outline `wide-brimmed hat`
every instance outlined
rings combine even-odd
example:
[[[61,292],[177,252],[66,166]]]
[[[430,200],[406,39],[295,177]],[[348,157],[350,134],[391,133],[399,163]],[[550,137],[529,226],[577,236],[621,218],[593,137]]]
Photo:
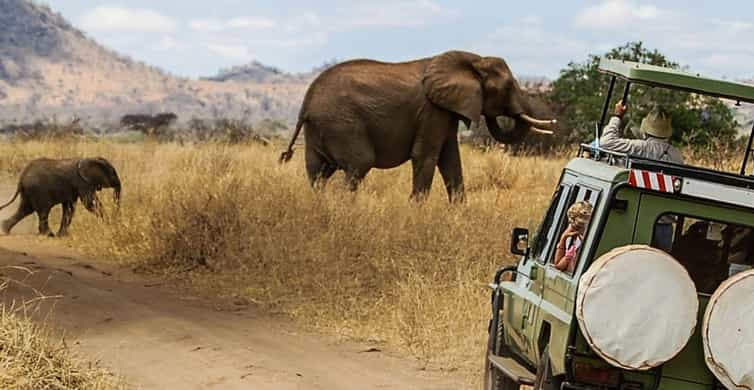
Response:
[[[567,214],[569,223],[579,230],[584,229],[590,221],[593,208],[589,202],[585,201],[581,201],[575,203],[568,208]]]
[[[656,107],[648,113],[641,123],[640,132],[658,138],[670,138],[672,135],[672,128],[670,115],[660,108]]]

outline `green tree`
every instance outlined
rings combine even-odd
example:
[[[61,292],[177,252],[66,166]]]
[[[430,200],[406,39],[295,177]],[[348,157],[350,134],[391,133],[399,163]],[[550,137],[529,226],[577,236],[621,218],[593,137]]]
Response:
[[[626,117],[629,121],[627,126],[638,130],[641,119],[657,104],[661,105],[671,114],[674,131],[673,141],[685,145],[703,145],[713,143],[731,143],[735,138],[737,125],[732,112],[720,99],[705,96],[701,96],[679,91],[633,84],[629,94],[629,111]],[[609,81],[609,78],[599,72],[598,67],[601,55],[590,55],[584,63],[571,62],[565,69],[561,70],[559,78],[553,83],[549,98],[561,121],[567,141],[574,142],[588,142],[594,138],[595,125],[600,119]],[[678,69],[682,69],[678,63],[671,61],[658,51],[646,49],[642,42],[630,42],[625,45],[613,49],[604,55],[608,58],[638,62]],[[617,80],[608,112],[612,113],[614,105],[622,98],[625,82]]]

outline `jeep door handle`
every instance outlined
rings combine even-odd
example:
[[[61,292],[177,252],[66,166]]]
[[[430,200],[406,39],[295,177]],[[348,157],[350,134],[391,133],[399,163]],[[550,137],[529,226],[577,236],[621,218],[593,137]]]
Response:
[[[531,267],[529,275],[529,279],[533,281],[537,280],[539,271],[538,270],[539,268],[536,263],[531,266]]]

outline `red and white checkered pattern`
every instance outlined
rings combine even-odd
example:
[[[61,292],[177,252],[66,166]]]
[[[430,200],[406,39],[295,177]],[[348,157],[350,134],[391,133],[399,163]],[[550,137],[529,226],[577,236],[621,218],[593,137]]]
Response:
[[[630,170],[629,185],[634,187],[647,189],[669,193],[673,193],[674,189],[673,185],[674,177],[660,173],[641,170]]]

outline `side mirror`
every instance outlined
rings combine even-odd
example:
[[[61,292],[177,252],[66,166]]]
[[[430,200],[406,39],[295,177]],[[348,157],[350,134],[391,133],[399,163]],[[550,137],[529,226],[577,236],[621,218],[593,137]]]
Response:
[[[514,228],[512,232],[510,249],[511,253],[518,255],[526,255],[528,251],[529,230],[525,228]]]

